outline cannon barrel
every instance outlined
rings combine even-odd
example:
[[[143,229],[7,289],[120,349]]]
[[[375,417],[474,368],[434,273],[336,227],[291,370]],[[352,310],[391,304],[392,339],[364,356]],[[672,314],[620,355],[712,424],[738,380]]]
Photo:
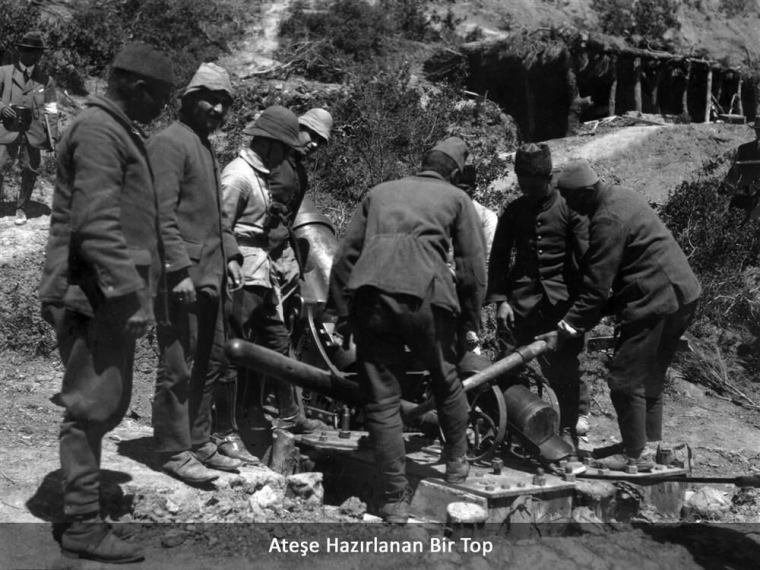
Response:
[[[360,389],[359,384],[345,376],[336,374],[298,361],[256,344],[238,339],[234,339],[225,344],[225,352],[230,361],[236,364],[291,383],[308,390],[330,396],[344,401],[353,405],[365,405],[368,400],[368,394]]]
[[[292,359],[266,348],[240,339],[233,339],[226,344],[225,351],[230,361],[236,364],[294,384],[305,389],[339,399],[354,405],[363,405],[367,403],[369,396],[356,382],[344,375],[330,372]],[[538,341],[521,348],[463,381],[463,387],[466,392],[492,381],[538,356],[547,350],[545,341]],[[418,405],[402,401],[402,413],[405,422],[416,419],[435,409],[435,400],[431,397]]]

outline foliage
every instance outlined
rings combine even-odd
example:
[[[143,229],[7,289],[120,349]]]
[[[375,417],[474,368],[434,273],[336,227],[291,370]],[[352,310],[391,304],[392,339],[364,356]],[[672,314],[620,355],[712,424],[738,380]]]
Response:
[[[680,4],[680,0],[592,0],[591,7],[597,14],[602,31],[608,34],[631,38],[638,36],[645,39],[661,39],[664,33],[670,29],[681,29],[677,14]]]
[[[15,49],[15,45],[29,29],[30,22],[37,22],[40,16],[39,8],[30,2],[21,3],[16,0],[0,0],[0,14],[2,14],[2,18],[0,18],[0,53],[3,57],[3,63],[8,63],[9,56]]]
[[[755,0],[720,0],[719,11],[724,13],[727,18],[735,18],[743,16],[747,16],[750,12],[755,12],[757,8]]]
[[[122,2],[110,1],[83,4],[68,20],[55,23],[40,19],[39,11],[26,2],[23,8],[11,0],[0,0],[0,9],[4,15],[10,12],[11,18],[4,18],[0,25],[3,41],[7,47],[29,29],[35,27],[44,31],[50,49],[44,62],[60,85],[80,94],[86,93],[85,80],[91,76],[102,76],[118,51],[127,41],[135,40],[148,42],[165,51],[174,61],[177,86],[186,83],[201,62],[215,59],[227,49],[226,41],[242,31],[242,25],[250,15],[240,7],[224,0],[126,0]]]
[[[664,221],[681,245],[702,285],[703,291],[699,320],[708,321],[717,326],[746,325],[751,331],[760,332],[757,325],[760,314],[760,282],[758,278],[758,256],[760,252],[760,225],[757,221],[744,223],[745,212],[728,207],[728,198],[716,192],[718,185],[715,178],[707,178],[695,182],[685,183],[672,194],[660,213]],[[708,170],[717,168],[717,161]]]
[[[420,41],[439,38],[443,31],[453,28],[457,23],[450,10],[443,19],[436,13],[429,17],[424,13],[424,0],[381,0],[376,3],[370,3],[365,0],[332,0],[318,10],[310,9],[305,0],[296,0],[291,6],[288,17],[282,21],[280,29],[281,48],[278,56],[291,70],[299,72],[309,79],[331,82],[340,81],[359,67],[372,66],[375,59],[392,51],[395,40]]]

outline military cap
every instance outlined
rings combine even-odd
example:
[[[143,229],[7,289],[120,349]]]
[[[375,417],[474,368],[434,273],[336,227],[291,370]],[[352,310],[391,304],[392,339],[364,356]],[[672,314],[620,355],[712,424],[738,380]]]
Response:
[[[469,153],[467,145],[461,138],[455,137],[450,137],[439,142],[430,150],[442,152],[453,159],[460,171],[464,169],[466,160]]]
[[[572,190],[594,186],[600,179],[587,160],[579,159],[581,160],[571,161],[564,166],[557,180],[557,187],[561,190]]]
[[[192,92],[207,89],[211,91],[223,91],[231,98],[233,98],[233,90],[228,72],[222,67],[214,63],[202,63],[194,75],[186,88],[181,92],[181,98]]]
[[[247,135],[264,137],[277,140],[295,149],[300,149],[302,145],[298,135],[299,129],[297,117],[293,112],[283,106],[276,105],[266,108],[254,123],[248,126],[243,130],[243,134]]]
[[[310,129],[323,138],[324,140],[329,142],[331,130],[333,126],[333,119],[329,112],[321,108],[313,108],[308,111],[298,119],[299,124],[304,126]]]
[[[549,176],[552,171],[552,162],[550,149],[546,143],[528,143],[518,148],[515,157],[515,164],[514,171],[519,176]]]
[[[115,57],[112,68],[136,73],[144,77],[156,80],[171,85],[174,81],[174,74],[172,62],[168,57],[150,44],[139,42],[130,42]]]

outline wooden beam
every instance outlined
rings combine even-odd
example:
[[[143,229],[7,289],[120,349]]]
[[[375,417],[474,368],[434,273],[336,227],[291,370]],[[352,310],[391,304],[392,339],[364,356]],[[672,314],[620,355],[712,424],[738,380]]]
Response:
[[[659,92],[662,80],[664,74],[664,70],[661,66],[657,68],[655,80],[652,92],[652,102],[658,114],[661,114],[661,107],[659,99]]]
[[[744,116],[743,104],[742,97],[742,92],[743,78],[741,73],[738,78],[737,93],[737,114]]]
[[[691,71],[691,62],[687,61],[685,67],[685,82],[684,89],[682,95],[682,114],[690,117],[688,106],[688,93],[690,81]]]
[[[639,57],[635,57],[633,62],[634,82],[634,97],[635,109],[636,113],[640,116],[642,112],[641,87],[641,60]]]
[[[617,74],[617,58],[613,57],[611,62],[612,84],[610,90],[608,102],[608,116],[612,116],[615,115],[616,97],[618,77]]]
[[[708,69],[707,75],[706,96],[705,101],[705,105],[704,122],[710,122],[710,113],[712,105],[712,91],[713,73],[712,69]]]

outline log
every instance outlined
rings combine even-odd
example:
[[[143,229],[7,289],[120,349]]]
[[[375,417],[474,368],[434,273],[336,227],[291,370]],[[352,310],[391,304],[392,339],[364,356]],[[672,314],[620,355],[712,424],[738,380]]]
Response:
[[[611,65],[611,70],[613,79],[612,84],[610,90],[608,104],[608,116],[610,117],[615,115],[615,106],[616,100],[617,82],[618,80],[617,75],[617,58],[613,58]]]
[[[634,96],[635,110],[638,115],[641,115],[642,111],[641,88],[641,60],[638,56],[637,58],[635,58],[633,63],[634,81]]]
[[[742,89],[743,79],[742,75],[739,75],[737,89],[737,114],[744,116],[743,104],[742,99]]]
[[[706,96],[705,103],[706,107],[704,117],[704,122],[710,122],[710,114],[712,103],[712,91],[713,73],[712,69],[708,69],[707,76]]]
[[[685,84],[682,96],[682,114],[690,116],[688,105],[688,93],[690,80],[691,70],[691,63],[686,61],[685,70]]]

